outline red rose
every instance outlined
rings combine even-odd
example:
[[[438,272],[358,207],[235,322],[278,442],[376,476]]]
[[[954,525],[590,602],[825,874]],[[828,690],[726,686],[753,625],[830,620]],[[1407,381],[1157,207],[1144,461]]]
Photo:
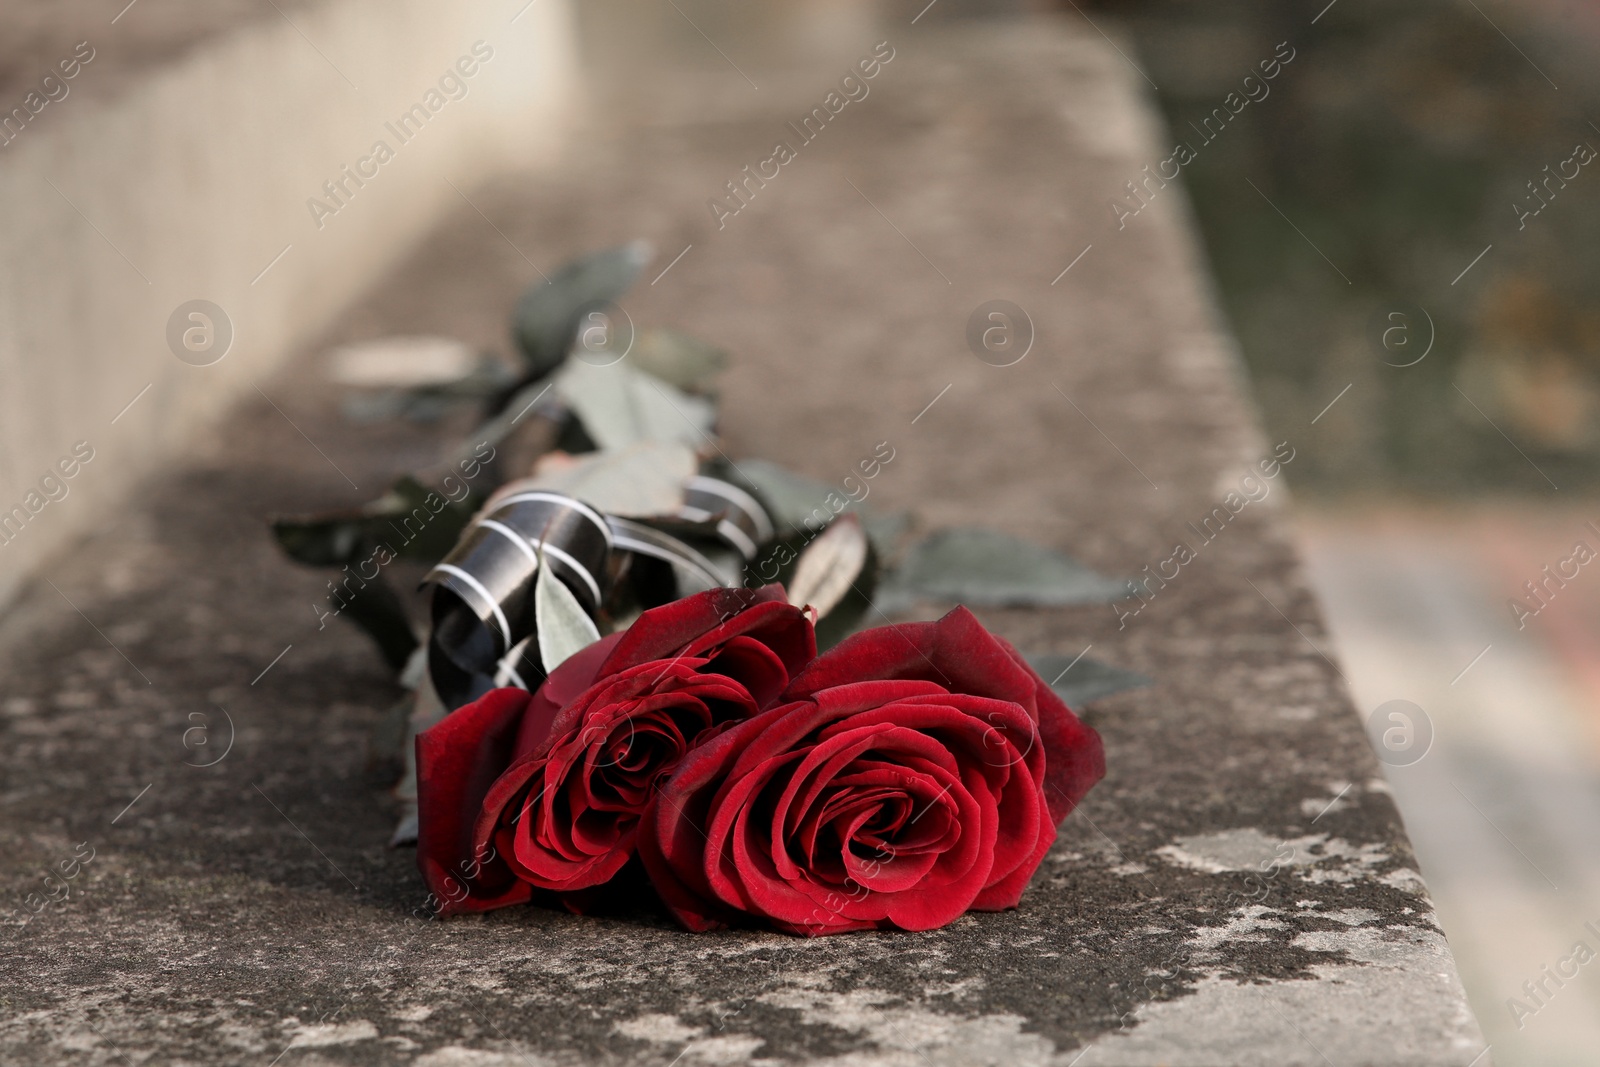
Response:
[[[501,688],[452,713],[417,738],[420,869],[441,914],[484,910],[529,901],[536,888],[566,892],[602,885],[633,855],[640,816],[661,782],[689,749],[710,732],[754,715],[775,702],[796,673],[816,655],[810,618],[786,602],[780,586],[755,591],[716,589],[644,612],[630,627],[580,651],[554,670],[536,692]]]
[[[708,930],[753,914],[784,930],[811,935],[881,927],[922,930],[943,926],[966,911],[1013,908],[1056,835],[1056,827],[1104,772],[1103,746],[1095,731],[1081,723],[1008,643],[989,634],[964,607],[938,621],[885,627],[856,634],[813,662],[787,687],[786,702],[729,729],[690,752],[647,810],[638,850],[653,883],[675,916],[691,930]]]

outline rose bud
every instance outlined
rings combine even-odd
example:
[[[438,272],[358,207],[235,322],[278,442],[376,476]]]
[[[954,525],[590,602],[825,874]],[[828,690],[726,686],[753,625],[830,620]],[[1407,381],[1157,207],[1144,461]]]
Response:
[[[639,852],[658,894],[684,926],[699,931],[759,918],[789,932],[813,935],[868,928],[933,929],[969,911],[1013,908],[1056,836],[1056,827],[1105,771],[1102,744],[1006,642],[988,633],[964,607],[936,622],[889,626],[856,634],[817,659],[790,684],[785,703],[730,728],[689,753],[646,811]]]
[[[712,590],[646,611],[625,631],[588,646],[558,666],[535,692],[500,688],[452,713],[417,738],[420,870],[442,914],[484,910],[529,901],[537,888],[562,893],[600,886],[633,856],[640,816],[661,782],[693,746],[712,732],[773,705],[795,674],[816,655],[810,617],[786,602],[781,586],[755,590]]]

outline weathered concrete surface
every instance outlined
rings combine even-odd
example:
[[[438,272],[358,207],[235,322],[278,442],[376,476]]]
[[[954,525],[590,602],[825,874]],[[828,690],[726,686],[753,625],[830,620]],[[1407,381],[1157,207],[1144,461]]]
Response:
[[[409,854],[384,848],[393,809],[365,767],[365,735],[396,694],[377,658],[353,632],[314,625],[320,578],[279,561],[260,522],[266,513],[365,499],[391,474],[428,461],[447,430],[343,425],[313,358],[268,390],[327,460],[272,406],[248,405],[186,465],[151,483],[119,523],[49,564],[0,630],[6,685],[0,759],[5,902],[19,908],[39,869],[95,848],[64,900],[4,934],[0,1057],[9,1061],[498,1064],[805,1062],[860,1065],[1194,1063],[1488,1063],[1394,807],[1332,662],[1280,517],[1284,475],[1206,545],[1190,531],[1272,447],[1259,438],[1174,185],[1119,232],[1105,201],[1160,153],[1133,75],[1098,35],[1052,24],[942,28],[900,25],[884,32],[897,53],[872,86],[719,231],[704,201],[784,137],[785,112],[595,135],[568,176],[508,185],[457,217],[326,340],[428,330],[501,346],[504,317],[518,289],[570,253],[642,235],[679,263],[627,302],[635,322],[669,324],[726,345],[737,355],[725,386],[725,447],[835,481],[881,439],[897,447],[872,501],[918,511],[924,526],[983,522],[1070,552],[1108,573],[1134,574],[1187,540],[1199,555],[1123,628],[1109,608],[983,612],[985,621],[1026,650],[1092,654],[1157,680],[1086,709],[1106,740],[1110,774],[1071,820],[1017,912],[968,917],[937,933],[800,940],[769,934],[684,935],[654,911],[587,919],[528,908],[433,924],[411,917],[423,894]],[[976,360],[962,340],[970,312],[993,297],[1022,305],[1039,333],[1027,358],[1003,369]],[[844,69],[818,71],[819,104]],[[730,70],[721,92],[753,92]],[[1313,426],[1289,448],[1317,448]]]

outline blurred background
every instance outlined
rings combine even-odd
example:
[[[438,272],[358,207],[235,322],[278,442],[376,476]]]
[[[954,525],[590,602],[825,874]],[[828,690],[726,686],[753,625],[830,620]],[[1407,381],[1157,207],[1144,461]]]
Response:
[[[1600,4],[1553,0],[1123,1],[1060,9],[1126,38],[1174,137],[1199,143],[1192,131],[1278,42],[1292,40],[1293,64],[1181,172],[1225,312],[1247,362],[1262,417],[1273,440],[1295,436],[1314,418],[1320,436],[1290,474],[1304,548],[1358,709],[1367,717],[1395,699],[1420,707],[1432,747],[1386,751],[1387,710],[1368,722],[1496,1064],[1600,1063],[1600,980],[1585,971],[1541,1008],[1521,987],[1593,935],[1584,925],[1600,918],[1600,576],[1573,560],[1579,542],[1600,551],[1600,175],[1578,161],[1600,148]],[[1512,997],[1538,1012],[1513,1012]]]

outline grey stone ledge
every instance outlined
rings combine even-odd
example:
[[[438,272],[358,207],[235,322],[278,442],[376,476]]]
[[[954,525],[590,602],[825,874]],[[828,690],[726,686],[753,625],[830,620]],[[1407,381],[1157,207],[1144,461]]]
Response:
[[[797,939],[771,933],[684,934],[655,911],[586,919],[528,907],[432,924],[411,917],[424,895],[410,855],[383,847],[394,809],[364,765],[364,737],[396,692],[372,651],[348,629],[314,626],[322,576],[286,565],[266,540],[264,514],[363,499],[461,428],[344,425],[322,381],[316,346],[267,391],[363,491],[356,494],[273,408],[249,403],[180,465],[147,483],[117,522],[50,561],[0,626],[3,899],[18,904],[42,869],[87,840],[97,853],[65,901],[0,934],[0,1058],[8,1062],[496,1065],[786,1063],[855,1065],[1352,1064],[1482,1065],[1489,1062],[1387,787],[1332,661],[1282,515],[1293,463],[1125,627],[1108,607],[982,611],[985,622],[1028,651],[1091,655],[1155,679],[1083,709],[1105,738],[1110,774],[1069,821],[1017,911],[965,917],[940,932]],[[628,301],[635,322],[674,325],[734,351],[723,394],[725,447],[834,481],[879,439],[897,447],[873,501],[915,511],[923,528],[983,523],[1069,552],[1107,574],[1135,574],[1170,551],[1273,446],[1259,436],[1178,185],[1120,231],[1105,204],[1160,151],[1162,133],[1138,77],[1082,23],[887,28],[897,54],[872,87],[719,231],[704,202],[785,134],[786,112],[644,129],[599,126],[563,172],[501,184],[474,200],[502,233],[465,208],[338,322],[323,341],[432,331],[495,347],[518,289],[569,254],[641,235],[681,263]],[[1039,338],[1026,360],[1005,369],[978,362],[961,342],[970,310],[998,296],[1027,308]],[[236,731],[230,755],[211,769],[184,766],[183,734],[200,712],[221,744],[223,708]],[[1288,447],[1318,447],[1312,425]],[[838,71],[818,71],[819,102]]]

